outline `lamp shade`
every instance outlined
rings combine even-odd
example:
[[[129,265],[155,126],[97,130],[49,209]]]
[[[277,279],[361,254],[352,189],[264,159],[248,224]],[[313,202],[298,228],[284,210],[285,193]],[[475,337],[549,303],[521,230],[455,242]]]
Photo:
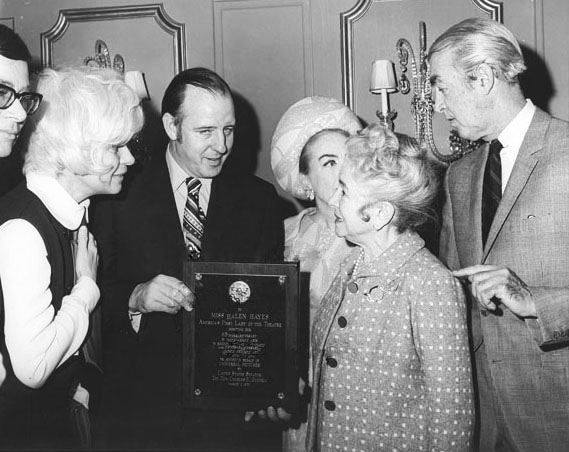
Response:
[[[129,87],[133,89],[141,100],[150,99],[147,87],[143,73],[139,71],[128,71],[124,74],[125,82]]]
[[[380,94],[385,89],[388,93],[397,91],[397,85],[395,75],[395,71],[393,62],[389,60],[377,60],[372,63],[370,91],[375,94]]]

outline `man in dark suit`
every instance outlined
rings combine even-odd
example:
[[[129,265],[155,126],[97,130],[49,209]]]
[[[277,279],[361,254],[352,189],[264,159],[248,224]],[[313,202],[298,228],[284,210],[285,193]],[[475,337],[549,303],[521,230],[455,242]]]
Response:
[[[104,201],[95,206],[93,224],[101,256],[102,271],[100,281],[102,290],[105,391],[108,447],[166,449],[179,447],[191,450],[265,450],[278,446],[278,432],[267,424],[250,425],[242,420],[245,413],[210,413],[184,410],[182,406],[182,310],[191,310],[193,295],[182,281],[182,265],[186,256],[209,261],[281,261],[283,254],[283,233],[277,193],[271,185],[251,175],[231,175],[221,172],[232,147],[235,124],[234,108],[230,87],[215,73],[205,68],[195,68],[178,73],[167,88],[162,103],[162,122],[170,141],[165,153],[154,155],[127,185],[124,196]],[[187,211],[190,200],[189,190],[193,195],[193,213]]]
[[[472,341],[477,386],[479,433],[477,439],[480,452],[506,451],[527,452],[566,451],[569,443],[569,220],[569,124],[542,111],[523,95],[518,76],[526,69],[520,46],[511,32],[498,22],[480,18],[466,20],[453,26],[436,39],[429,52],[429,58],[436,110],[444,114],[451,126],[463,138],[490,142],[449,165],[445,182],[446,200],[441,238],[441,257],[455,273],[467,283],[472,295]]]

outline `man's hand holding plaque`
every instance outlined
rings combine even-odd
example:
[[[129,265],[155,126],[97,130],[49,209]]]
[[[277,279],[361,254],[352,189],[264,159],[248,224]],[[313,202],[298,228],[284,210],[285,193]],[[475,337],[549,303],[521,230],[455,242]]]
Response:
[[[195,297],[189,288],[181,281],[176,278],[166,275],[160,274],[145,283],[138,284],[133,291],[129,300],[129,312],[136,313],[163,312],[170,314],[175,314],[182,308],[188,311],[192,310]]]

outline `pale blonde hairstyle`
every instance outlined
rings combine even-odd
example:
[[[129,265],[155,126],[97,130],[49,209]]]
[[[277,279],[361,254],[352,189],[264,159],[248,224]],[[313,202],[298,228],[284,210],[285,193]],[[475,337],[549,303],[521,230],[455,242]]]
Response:
[[[379,124],[372,124],[347,141],[347,151],[343,171],[349,172],[367,200],[360,210],[363,219],[368,221],[367,209],[382,202],[390,202],[395,208],[395,214],[392,223],[400,233],[409,229],[413,230],[434,216],[432,205],[437,193],[439,185],[438,171],[433,162],[427,158],[426,150],[419,146],[415,139],[403,134],[396,134],[389,129]]]
[[[110,168],[103,163],[104,153],[111,147],[124,146],[143,126],[143,113],[138,96],[125,82],[122,76],[114,70],[89,67],[71,68],[57,70],[46,69],[41,72],[38,79],[37,91],[43,95],[43,103],[34,118],[23,168],[24,174],[35,172],[52,175],[56,175],[67,169],[77,174],[105,174]]]

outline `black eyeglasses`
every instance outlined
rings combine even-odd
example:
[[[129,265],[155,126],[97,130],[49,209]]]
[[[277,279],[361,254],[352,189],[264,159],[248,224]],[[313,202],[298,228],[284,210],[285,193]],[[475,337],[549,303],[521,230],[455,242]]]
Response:
[[[21,105],[27,115],[31,115],[37,111],[41,103],[43,96],[37,93],[27,92],[18,93],[12,88],[0,83],[0,109],[8,109],[14,103],[16,99],[19,99]]]

